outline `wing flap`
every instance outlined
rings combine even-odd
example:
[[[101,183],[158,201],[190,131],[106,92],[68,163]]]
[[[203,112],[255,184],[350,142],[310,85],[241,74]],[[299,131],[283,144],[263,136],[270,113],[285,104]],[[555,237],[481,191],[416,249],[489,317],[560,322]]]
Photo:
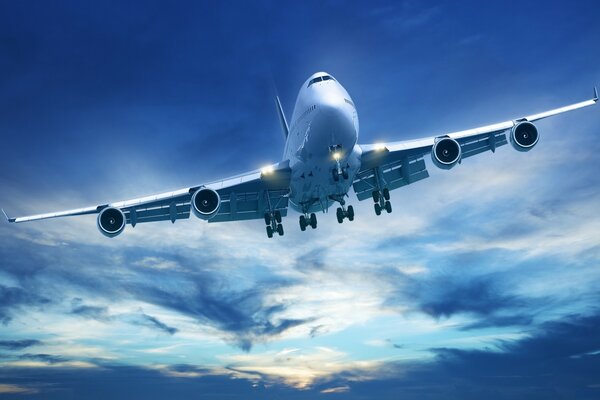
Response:
[[[287,209],[289,200],[287,196],[289,192],[287,188],[283,190],[268,190],[264,189],[256,191],[243,193],[236,193],[232,192],[222,196],[222,201],[221,206],[217,214],[207,222],[209,223],[218,222],[242,220],[259,219],[263,218],[266,210],[270,208],[274,210],[279,210],[282,216],[287,215]]]
[[[357,175],[353,184],[353,188],[360,202],[371,197],[371,193],[379,187],[386,187],[391,190],[407,185],[426,178],[429,176],[423,159],[411,160],[407,158],[400,161],[396,161],[369,169],[363,169]]]
[[[481,153],[490,150],[494,153],[496,148],[507,144],[506,134],[502,131],[493,133],[481,135],[469,138],[459,139],[457,141],[461,144],[462,154],[462,159],[467,158]]]

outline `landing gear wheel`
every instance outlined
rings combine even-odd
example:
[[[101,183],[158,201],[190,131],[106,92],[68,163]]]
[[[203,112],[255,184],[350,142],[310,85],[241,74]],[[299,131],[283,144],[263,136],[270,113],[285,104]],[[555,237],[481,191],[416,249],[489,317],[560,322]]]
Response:
[[[347,180],[349,177],[348,173],[347,168],[343,168],[345,169],[342,169],[342,175],[345,180]]]
[[[270,225],[271,223],[271,217],[269,213],[265,213],[264,216],[264,220],[266,225]]]
[[[386,201],[389,201],[390,199],[389,189],[388,188],[384,188],[382,192],[383,196]]]
[[[332,171],[334,181],[339,181],[339,173],[337,169],[335,167]]]
[[[301,231],[305,231],[307,226],[307,222],[305,216],[303,215],[302,214],[299,218],[299,222]]]
[[[353,221],[354,219],[354,211],[353,206],[349,205],[347,208],[347,216],[349,221]]]
[[[266,227],[266,230],[268,238],[272,238],[273,236],[273,229],[270,225]]]
[[[373,201],[376,203],[379,203],[380,197],[380,192],[378,191],[373,191],[372,194]]]
[[[381,213],[382,209],[380,204],[379,203],[375,203],[374,205],[374,209],[377,216],[381,215]]]
[[[341,208],[337,208],[336,214],[338,222],[339,224],[343,223],[344,215],[343,209]]]
[[[387,213],[391,213],[392,211],[392,207],[390,202],[388,201],[386,201],[384,205],[384,207],[387,212]]]
[[[280,235],[278,236],[283,236],[284,234],[284,232],[282,224],[278,224],[277,227],[277,233]]]
[[[280,224],[282,222],[282,218],[281,213],[279,210],[276,210],[274,214],[276,222]]]
[[[310,216],[310,226],[314,229],[316,229],[317,225],[317,219],[315,213],[311,213]]]

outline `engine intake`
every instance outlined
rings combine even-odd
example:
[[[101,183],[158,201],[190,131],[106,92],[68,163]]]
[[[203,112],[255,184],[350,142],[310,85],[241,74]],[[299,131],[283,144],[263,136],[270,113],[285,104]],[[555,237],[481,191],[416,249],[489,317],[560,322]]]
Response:
[[[97,224],[99,229],[102,234],[108,237],[114,237],[120,234],[124,230],[126,223],[126,218],[124,214],[120,209],[112,207],[108,207],[103,209],[99,214],[97,218]]]
[[[531,150],[537,143],[539,139],[538,131],[534,124],[530,122],[526,121],[522,121],[513,127],[511,131],[509,136],[511,145],[518,151],[525,152]]]
[[[461,160],[462,150],[460,144],[455,140],[449,137],[443,137],[436,140],[431,151],[433,163],[439,168],[444,169],[449,169],[456,165]]]
[[[191,207],[194,214],[199,218],[204,220],[208,220],[215,216],[220,209],[221,201],[219,194],[214,189],[204,188],[197,191],[192,195],[191,202]]]

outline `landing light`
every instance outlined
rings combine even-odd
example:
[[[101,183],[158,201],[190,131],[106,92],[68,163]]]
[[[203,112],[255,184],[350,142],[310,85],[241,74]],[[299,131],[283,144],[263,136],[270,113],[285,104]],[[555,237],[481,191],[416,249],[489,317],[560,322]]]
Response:
[[[386,149],[386,147],[384,143],[376,143],[374,147],[376,151],[381,151]]]
[[[273,173],[274,171],[274,167],[271,165],[267,166],[266,166],[261,169],[261,173],[264,175],[268,175]]]
[[[333,153],[333,157],[337,162],[341,157],[341,156],[340,152],[337,151]]]

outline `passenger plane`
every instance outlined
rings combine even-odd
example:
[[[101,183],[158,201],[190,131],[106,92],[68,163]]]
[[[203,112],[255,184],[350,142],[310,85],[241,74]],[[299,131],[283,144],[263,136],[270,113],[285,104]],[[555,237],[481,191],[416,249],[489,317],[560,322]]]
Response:
[[[539,141],[539,133],[533,122],[541,119],[595,104],[599,100],[596,88],[593,99],[532,115],[481,127],[414,140],[374,144],[358,144],[359,122],[356,107],[349,94],[333,76],[323,71],[312,75],[301,87],[289,126],[278,97],[276,103],[282,130],[286,138],[282,162],[229,178],[156,195],[60,212],[13,218],[4,214],[8,221],[15,223],[67,216],[97,214],[97,225],[101,233],[108,237],[118,236],[128,223],[133,227],[140,223],[166,220],[175,221],[189,218],[190,213],[209,222],[264,219],[268,237],[284,234],[282,219],[290,206],[300,213],[299,224],[301,230],[317,228],[317,211],[326,212],[335,202],[339,205],[336,212],[338,222],[355,219],[354,208],[346,203],[350,189],[354,190],[359,201],[372,199],[375,214],[391,213],[390,191],[429,177],[424,158],[430,155],[434,166],[444,169],[453,168],[466,158],[489,150],[494,153],[498,147],[510,142],[513,148],[522,152],[530,151]]]

